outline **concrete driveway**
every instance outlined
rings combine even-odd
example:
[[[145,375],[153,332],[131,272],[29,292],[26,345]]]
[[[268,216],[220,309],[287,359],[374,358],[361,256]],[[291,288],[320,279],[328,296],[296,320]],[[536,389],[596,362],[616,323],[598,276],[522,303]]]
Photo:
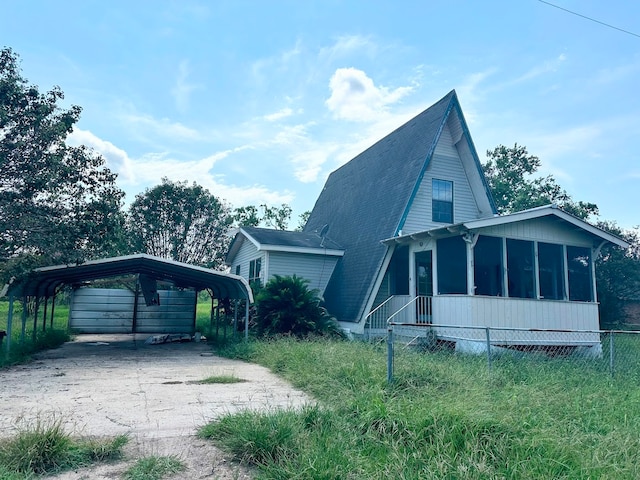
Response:
[[[126,433],[131,437],[127,452],[130,458],[148,455],[176,455],[188,464],[188,470],[175,478],[242,478],[249,474],[229,465],[227,459],[206,442],[198,439],[194,435],[198,427],[223,414],[244,409],[268,409],[299,406],[311,402],[310,398],[260,366],[214,356],[210,347],[203,343],[190,342],[150,345],[143,343],[150,335],[133,334],[129,335],[81,335],[59,348],[38,354],[33,362],[0,371],[0,397],[2,401],[2,413],[0,417],[0,437],[10,436],[17,428],[37,419],[58,416],[71,431],[80,436],[109,436]],[[59,475],[60,479],[117,478],[118,471],[93,469]],[[200,380],[215,375],[232,375],[245,382],[229,384],[198,384]]]

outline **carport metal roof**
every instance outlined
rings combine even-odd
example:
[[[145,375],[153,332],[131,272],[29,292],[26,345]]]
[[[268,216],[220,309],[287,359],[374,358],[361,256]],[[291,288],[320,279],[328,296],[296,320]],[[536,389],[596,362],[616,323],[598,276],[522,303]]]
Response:
[[[57,288],[64,284],[72,284],[130,274],[144,274],[157,280],[170,281],[178,287],[200,290],[208,289],[212,290],[216,298],[243,299],[248,299],[249,303],[253,303],[252,291],[247,281],[239,276],[144,254],[137,254],[90,261],[75,265],[61,265],[38,268],[24,281],[9,287],[9,293],[16,296],[36,296],[41,297],[54,295]]]

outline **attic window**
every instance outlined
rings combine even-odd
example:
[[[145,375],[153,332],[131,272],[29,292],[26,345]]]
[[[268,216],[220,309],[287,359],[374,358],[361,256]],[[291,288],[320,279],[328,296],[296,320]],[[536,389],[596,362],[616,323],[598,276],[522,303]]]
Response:
[[[432,221],[440,223],[453,223],[453,182],[451,181],[436,179],[432,179]]]

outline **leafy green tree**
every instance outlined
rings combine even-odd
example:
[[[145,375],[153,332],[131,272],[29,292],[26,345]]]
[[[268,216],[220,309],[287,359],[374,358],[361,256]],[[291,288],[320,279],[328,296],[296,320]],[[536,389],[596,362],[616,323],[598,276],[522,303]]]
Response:
[[[268,228],[272,228],[280,230],[286,230],[291,217],[292,211],[291,207],[284,203],[279,207],[275,207],[264,204],[260,205],[261,213],[256,206],[249,206],[239,207],[234,210],[233,215],[234,222],[238,226],[251,226],[256,227],[262,225]]]
[[[268,336],[279,335],[290,335],[298,337],[302,337],[312,334],[338,336],[342,336],[340,328],[336,321],[321,304],[321,300],[315,291],[308,289],[308,280],[295,276],[283,276],[275,275],[259,292],[256,297],[256,311],[255,322],[258,335]]]
[[[233,216],[234,223],[239,226],[257,227],[260,223],[260,218],[259,213],[257,207],[251,205],[249,206],[239,207],[234,209]]]
[[[525,146],[520,146],[516,143],[512,149],[500,144],[493,150],[487,150],[487,161],[483,166],[484,173],[490,187],[499,213],[504,214],[512,213],[539,206],[555,203],[565,211],[583,219],[599,214],[597,204],[573,200],[569,194],[561,188],[552,175],[544,177],[534,176],[541,164],[539,157],[529,154]]]
[[[306,224],[312,212],[308,210],[299,215],[299,223],[297,227],[296,228],[297,231],[303,231]]]
[[[59,86],[44,94],[22,77],[17,56],[11,49],[0,49],[0,257],[16,268],[11,271],[4,269],[3,278],[20,271],[19,257],[29,257],[29,265],[73,262],[108,254],[118,242],[112,236],[122,223],[121,208],[124,194],[116,185],[116,174],[106,168],[104,158],[83,146],[73,147],[66,144],[66,140],[79,118],[82,109],[78,106],[72,106],[66,111],[57,105],[65,97]]]
[[[186,263],[213,268],[222,268],[229,241],[227,234],[233,220],[229,207],[201,186],[194,183],[190,185],[186,182],[173,182],[163,177],[162,183],[136,196],[129,209],[127,222],[134,250],[139,252]]]
[[[634,230],[622,230],[615,222],[605,221],[597,222],[597,226],[609,232],[622,238],[630,244],[630,248],[623,250],[612,245],[605,245],[596,261],[596,276],[601,327],[606,328],[618,327],[625,322],[624,305],[627,300],[637,300],[640,293],[640,230],[637,226]]]

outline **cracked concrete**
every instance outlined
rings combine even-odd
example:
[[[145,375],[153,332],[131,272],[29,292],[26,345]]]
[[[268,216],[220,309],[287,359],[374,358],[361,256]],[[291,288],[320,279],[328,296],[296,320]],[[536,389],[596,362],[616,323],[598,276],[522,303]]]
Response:
[[[112,436],[125,433],[131,437],[126,456],[133,458],[151,454],[176,455],[188,464],[188,469],[174,478],[244,478],[250,474],[232,465],[211,445],[194,437],[198,427],[223,414],[244,409],[264,409],[299,406],[313,401],[302,392],[296,390],[263,367],[212,355],[210,347],[202,343],[143,344],[148,335],[81,335],[59,348],[38,354],[32,363],[0,370],[0,397],[2,401],[2,414],[0,418],[0,437],[10,436],[18,428],[36,420],[55,416],[61,419],[69,430],[79,436]],[[55,477],[61,479],[116,478],[126,464],[66,473]],[[246,381],[232,384],[198,384],[200,380],[214,375],[231,375]]]

